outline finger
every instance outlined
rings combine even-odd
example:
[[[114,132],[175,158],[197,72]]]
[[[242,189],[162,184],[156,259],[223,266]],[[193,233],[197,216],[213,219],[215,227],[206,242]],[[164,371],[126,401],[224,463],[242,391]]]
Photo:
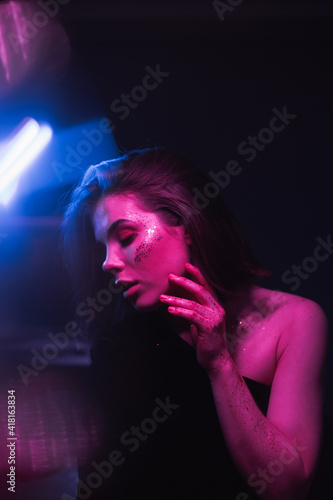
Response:
[[[193,310],[186,309],[181,307],[169,306],[168,308],[168,312],[176,316],[181,317],[188,320],[192,323],[193,323],[200,328],[204,327],[206,324],[209,325],[209,320],[200,315],[199,313]]]
[[[191,324],[190,329],[190,333],[193,345],[196,348],[198,340],[198,331],[195,325],[193,324]]]
[[[180,308],[194,310],[203,317],[212,319],[215,315],[215,311],[208,308],[204,305],[202,305],[197,302],[179,297],[171,296],[162,294],[160,297],[160,301],[169,306],[179,307]]]
[[[200,270],[195,266],[190,263],[186,263],[185,265],[185,269],[198,281],[198,283],[204,287],[212,293],[213,293],[213,289],[210,286]]]
[[[174,283],[180,286],[184,289],[192,293],[199,302],[203,305],[211,305],[214,300],[209,291],[208,291],[201,285],[192,281],[190,279],[172,274],[169,274],[169,280]]]
[[[197,302],[179,297],[161,294],[159,298],[160,298],[160,301],[170,306],[174,306],[181,307],[189,309],[196,309],[199,305]]]
[[[199,336],[199,332],[207,332],[211,330],[212,324],[212,320],[209,318],[205,318],[203,317],[195,311],[176,307],[170,306],[168,308],[168,312],[175,316],[183,318],[189,321],[194,324],[197,330]]]

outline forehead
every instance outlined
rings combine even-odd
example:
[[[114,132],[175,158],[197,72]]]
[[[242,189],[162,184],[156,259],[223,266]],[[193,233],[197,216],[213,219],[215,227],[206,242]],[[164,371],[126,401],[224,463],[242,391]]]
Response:
[[[117,215],[127,215],[131,217],[136,213],[147,213],[139,199],[133,194],[119,194],[117,195],[109,195],[101,198],[97,204],[93,214],[94,218],[104,217],[107,215],[113,220],[119,216]]]
[[[152,211],[145,210],[140,200],[133,194],[121,194],[117,195],[111,195],[103,197],[97,204],[92,217],[95,232],[96,236],[100,235],[107,230],[110,225],[118,220],[123,219],[138,222],[142,221],[148,217],[153,215]]]

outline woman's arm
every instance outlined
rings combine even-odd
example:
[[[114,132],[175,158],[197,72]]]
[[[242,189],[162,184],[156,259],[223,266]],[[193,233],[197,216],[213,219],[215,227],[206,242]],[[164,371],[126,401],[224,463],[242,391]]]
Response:
[[[277,366],[272,385],[267,417],[261,413],[230,355],[227,347],[225,329],[225,313],[222,307],[217,303],[198,269],[187,265],[187,270],[191,272],[200,284],[182,277],[170,278],[185,289],[193,293],[197,301],[191,301],[175,297],[162,300],[171,306],[170,313],[187,319],[192,322],[191,335],[197,350],[198,361],[206,370],[209,377],[222,431],[231,456],[239,471],[257,495],[264,499],[300,500],[305,498],[316,465],[320,444],[322,413],[322,371],[324,363],[327,329],[327,321],[322,309],[314,302],[306,300],[284,307],[281,323],[282,331],[277,350]],[[238,500],[245,500],[247,496],[240,496]]]

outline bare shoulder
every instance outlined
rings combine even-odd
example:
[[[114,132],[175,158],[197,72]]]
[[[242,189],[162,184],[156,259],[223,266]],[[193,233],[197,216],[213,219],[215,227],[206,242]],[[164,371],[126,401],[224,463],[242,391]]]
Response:
[[[291,321],[295,322],[301,319],[311,318],[315,319],[319,322],[327,323],[327,318],[321,306],[313,300],[296,295],[284,292],[257,287],[254,302],[256,306],[264,308],[268,317],[274,314],[274,316],[283,322],[288,320],[289,326]]]
[[[318,354],[323,354],[326,346],[328,331],[328,323],[326,315],[324,311],[320,305],[314,301],[303,297],[283,292],[267,290],[272,302],[275,306],[274,311],[274,319],[279,331],[279,339],[278,352],[280,356],[288,346],[296,345],[299,349],[301,344],[305,342],[309,349],[314,348]]]
[[[290,319],[290,315],[293,313],[298,315],[298,314],[317,317],[323,320],[324,318],[326,321],[326,316],[321,306],[313,300],[296,295],[284,292],[272,290],[265,289],[267,296],[275,306],[276,312],[280,315]]]
[[[253,311],[241,321],[236,330],[232,331],[228,337],[228,347],[238,368],[243,375],[265,384],[271,385],[278,367],[287,372],[292,371],[296,377],[301,370],[308,372],[302,379],[307,380],[309,376],[319,373],[324,365],[324,360],[326,355],[327,335],[328,328],[326,316],[320,305],[310,299],[284,292],[258,287],[253,287],[249,297],[250,311]]]

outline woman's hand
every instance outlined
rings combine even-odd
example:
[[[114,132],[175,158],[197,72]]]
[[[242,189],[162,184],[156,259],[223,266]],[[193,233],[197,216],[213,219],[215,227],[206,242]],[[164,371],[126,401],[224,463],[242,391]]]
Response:
[[[227,347],[225,323],[225,311],[214,296],[214,292],[208,284],[199,269],[187,262],[185,268],[195,279],[198,283],[184,277],[171,274],[169,276],[169,280],[194,296],[196,300],[189,300],[184,298],[166,295],[161,295],[159,300],[169,306],[168,309],[169,313],[188,320],[191,324],[190,329],[190,333],[194,347],[196,348],[198,361],[203,368],[209,373],[216,370],[227,361],[230,357]]]

